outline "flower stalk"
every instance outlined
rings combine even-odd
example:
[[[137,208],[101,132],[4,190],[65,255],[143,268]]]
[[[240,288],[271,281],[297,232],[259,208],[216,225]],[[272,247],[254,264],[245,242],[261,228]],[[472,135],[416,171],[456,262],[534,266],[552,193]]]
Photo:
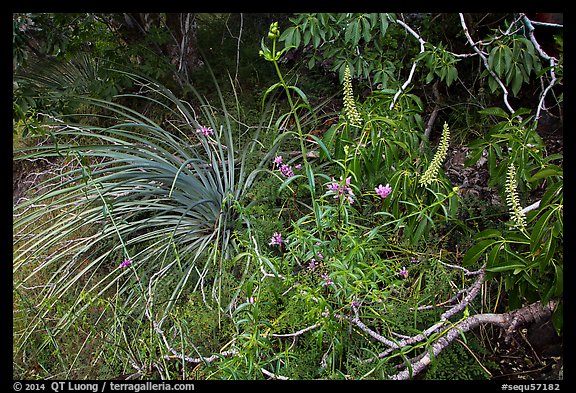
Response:
[[[438,148],[428,168],[419,180],[419,184],[422,186],[426,186],[437,180],[438,174],[441,167],[447,155],[450,137],[450,133],[449,128],[447,123],[444,123],[442,135]]]
[[[506,201],[510,211],[511,220],[514,224],[514,226],[522,230],[526,227],[526,217],[520,204],[519,193],[518,195],[516,176],[516,169],[513,163],[511,163],[508,168],[506,184]]]
[[[352,80],[350,70],[347,65],[344,74],[343,86],[344,104],[344,110],[347,118],[350,122],[351,125],[358,127],[362,127],[362,119],[357,109],[354,98],[353,93],[352,84]]]

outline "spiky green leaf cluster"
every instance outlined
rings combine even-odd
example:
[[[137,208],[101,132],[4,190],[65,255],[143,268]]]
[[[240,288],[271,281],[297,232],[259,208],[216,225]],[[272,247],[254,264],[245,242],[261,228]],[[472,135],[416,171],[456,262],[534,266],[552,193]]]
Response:
[[[238,115],[228,113],[220,90],[221,116],[215,116],[213,108],[196,93],[201,109],[198,113],[162,85],[134,74],[126,75],[148,90],[141,94],[124,96],[165,110],[171,121],[160,124],[136,111],[113,102],[87,97],[78,98],[106,114],[107,125],[89,125],[60,120],[47,124],[58,144],[35,145],[15,152],[15,160],[65,159],[68,163],[61,172],[36,185],[30,192],[33,197],[14,206],[14,271],[25,271],[28,266],[38,266],[33,272],[20,274],[22,278],[14,282],[15,291],[22,291],[42,273],[49,281],[41,295],[44,300],[36,323],[40,323],[61,297],[80,284],[87,293],[98,297],[114,289],[127,298],[132,310],[144,305],[145,290],[130,278],[134,272],[162,294],[156,293],[157,303],[166,314],[185,291],[203,291],[206,285],[218,288],[222,271],[221,260],[233,256],[237,247],[233,234],[234,224],[240,221],[236,207],[249,201],[243,200],[259,173],[264,173],[276,150],[274,146],[266,153],[262,152],[260,161],[248,169],[247,158],[256,152],[260,130],[265,129],[264,123],[257,127],[252,141],[240,147],[234,137],[244,131],[243,124],[235,120]],[[67,315],[56,326],[63,331],[74,321]],[[131,260],[130,270],[120,264],[128,255]],[[220,304],[219,290],[213,290],[213,297]],[[85,124],[95,121],[87,114]]]

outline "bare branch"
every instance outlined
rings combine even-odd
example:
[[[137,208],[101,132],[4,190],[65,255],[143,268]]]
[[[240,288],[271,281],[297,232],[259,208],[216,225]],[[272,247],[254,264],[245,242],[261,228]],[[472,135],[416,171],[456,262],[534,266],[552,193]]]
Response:
[[[441,315],[440,321],[435,324],[416,336],[409,337],[391,345],[387,344],[390,348],[378,355],[377,358],[383,358],[387,356],[397,349],[423,341],[444,326],[450,317],[462,310],[471,303],[471,302],[477,295],[484,281],[485,275],[483,268],[478,278],[469,290],[467,295],[458,303]],[[365,360],[369,362],[376,360],[376,358],[372,358]],[[385,342],[380,340],[378,341]]]
[[[417,65],[417,61],[413,62],[408,78],[402,86],[396,93],[394,96],[389,109],[392,110],[398,98],[406,89],[411,82]],[[404,27],[404,29],[412,35],[419,41],[420,45],[420,53],[424,52],[425,48],[424,46],[425,42],[415,31],[402,21],[398,19],[396,22],[397,23]]]
[[[483,268],[480,269],[476,271],[470,271],[462,266],[449,264],[438,260],[439,263],[446,266],[454,269],[458,269],[463,271],[466,276],[471,276],[478,275],[483,273]]]
[[[557,304],[554,300],[544,306],[538,302],[510,312],[502,314],[479,314],[471,316],[460,322],[450,329],[431,346],[432,356],[430,350],[407,368],[389,378],[396,380],[405,380],[415,376],[426,368],[431,362],[433,357],[435,357],[455,339],[464,333],[476,327],[486,324],[493,324],[505,329],[508,334],[520,326],[543,319],[550,317]]]
[[[236,82],[238,79],[238,75],[240,56],[240,49],[241,37],[243,29],[243,13],[240,13],[240,27],[238,39],[237,52],[236,68],[235,77]]]
[[[417,61],[413,62],[408,78],[399,90],[396,92],[392,102],[389,109],[392,110],[398,98],[406,89],[411,82],[417,65]],[[403,21],[398,18],[395,22],[402,26],[405,30],[417,39],[420,45],[420,53],[425,52],[425,47],[426,41],[422,37]],[[479,53],[458,54],[448,51],[452,56],[460,58],[465,58],[475,56]],[[434,122],[433,119],[429,124]]]
[[[288,380],[289,378],[285,376],[278,375],[266,370],[267,369],[261,368],[262,373],[274,379],[284,380]]]
[[[282,337],[280,338],[287,337],[295,337],[321,326],[322,325],[318,323],[305,328],[300,330],[296,332],[287,334],[270,334],[271,337]]]
[[[352,320],[351,322],[355,324],[357,326],[362,330],[378,341],[388,346],[392,349],[396,349],[400,348],[400,345],[390,340],[375,332],[369,328],[363,323],[362,323],[358,317],[359,316],[355,316]]]
[[[546,22],[532,21],[530,21],[532,25],[537,25],[550,27],[554,27],[563,28],[563,24],[559,24]]]
[[[432,89],[435,101],[435,106],[433,110],[427,123],[426,128],[424,132],[425,137],[429,139],[432,128],[437,116],[440,109],[440,95],[438,89],[438,81],[435,81],[433,85],[432,84]],[[423,144],[423,140],[420,145],[420,149],[421,153],[423,152],[424,142]]]
[[[541,201],[540,200],[522,209],[521,212],[522,214],[526,214],[528,212],[532,210],[538,209]]]
[[[454,296],[448,300],[434,305],[429,305],[417,307],[416,309],[410,307],[410,311],[419,310],[417,311],[427,310],[451,304],[458,300],[459,297],[464,293],[468,291],[467,289],[460,289]]]
[[[552,88],[557,82],[557,78],[555,72],[555,68],[558,64],[558,60],[554,57],[547,54],[542,48],[536,39],[534,33],[535,29],[533,25],[535,22],[531,21],[526,15],[522,14],[524,22],[527,28],[530,40],[541,57],[549,61],[550,71],[549,71],[551,79],[548,85],[541,94],[535,118],[536,122],[540,118],[542,109],[544,109],[544,101],[547,95]]]
[[[485,67],[492,77],[494,78],[501,88],[504,94],[504,102],[510,113],[514,113],[515,111],[511,106],[508,101],[508,96],[509,94],[507,89],[503,83],[497,75],[490,69],[487,58],[483,52],[477,47],[469,33],[463,14],[459,13],[460,18],[464,33],[469,43],[476,52],[480,56]]]

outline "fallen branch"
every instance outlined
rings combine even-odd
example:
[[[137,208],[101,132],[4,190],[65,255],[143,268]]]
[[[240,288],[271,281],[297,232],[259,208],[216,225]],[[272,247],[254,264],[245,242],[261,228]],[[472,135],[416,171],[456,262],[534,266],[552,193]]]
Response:
[[[374,338],[388,346],[389,348],[375,357],[367,359],[366,362],[371,362],[385,357],[391,354],[396,350],[400,349],[408,345],[413,345],[421,342],[425,340],[430,336],[435,333],[447,323],[449,318],[451,317],[468,306],[478,293],[484,281],[485,275],[483,268],[476,274],[480,276],[471,287],[467,290],[468,294],[463,299],[440,316],[440,321],[417,335],[403,339],[398,342],[393,342],[374,332],[367,328],[356,316],[352,321],[354,324]]]
[[[395,380],[405,380],[415,376],[426,368],[436,356],[450,344],[456,338],[464,333],[481,325],[490,324],[496,325],[504,329],[507,335],[521,326],[544,319],[549,318],[557,305],[556,301],[552,301],[545,305],[538,302],[510,312],[501,314],[479,314],[471,316],[458,323],[432,344],[429,351],[422,357],[412,363],[402,371],[389,377]]]
[[[372,338],[388,347],[385,351],[364,361],[368,363],[390,356],[410,346],[421,349],[418,354],[395,367],[401,371],[387,377],[394,380],[404,380],[412,378],[427,368],[436,357],[455,340],[467,332],[481,325],[490,324],[498,326],[504,330],[506,343],[513,337],[513,333],[523,326],[549,318],[557,305],[557,301],[551,301],[545,305],[538,302],[507,313],[498,314],[488,313],[469,316],[466,312],[456,323],[449,320],[470,306],[479,293],[485,281],[485,265],[476,271],[471,271],[460,266],[441,262],[445,266],[451,269],[461,270],[464,276],[476,278],[468,288],[459,290],[457,294],[448,301],[440,304],[443,306],[452,303],[447,310],[442,313],[436,323],[414,336],[408,336],[390,332],[391,337],[388,338],[374,330],[361,321],[358,312],[360,305],[352,302],[353,315],[346,316],[334,313],[334,317],[342,321],[346,320],[367,334]],[[156,276],[163,274],[170,265],[151,276],[148,287],[149,296],[146,306],[146,315],[167,349],[172,354],[163,356],[164,359],[206,364],[227,357],[243,355],[239,349],[223,350],[219,353],[208,356],[202,356],[193,344],[192,348],[199,356],[191,357],[179,352],[170,345],[161,327],[164,318],[158,322],[153,319],[151,311],[154,298],[152,288]],[[293,342],[289,350],[296,344],[298,337],[321,326],[321,323],[316,323],[292,333],[267,333],[266,336],[279,339],[292,338]],[[273,373],[261,367],[261,373],[272,379],[288,379],[287,377]],[[321,367],[325,369],[328,350],[321,362]],[[265,277],[272,275],[263,271]]]

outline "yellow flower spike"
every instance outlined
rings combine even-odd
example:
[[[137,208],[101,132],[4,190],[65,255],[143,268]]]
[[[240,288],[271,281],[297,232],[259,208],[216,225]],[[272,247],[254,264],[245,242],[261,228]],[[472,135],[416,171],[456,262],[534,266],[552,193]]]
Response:
[[[356,107],[354,99],[352,85],[352,81],[349,67],[347,65],[344,74],[343,86],[344,102],[344,110],[347,117],[350,122],[352,126],[361,127],[362,125],[362,119]]]
[[[516,169],[513,163],[511,163],[508,168],[506,184],[506,201],[510,211],[511,220],[514,222],[514,226],[520,229],[524,229],[526,225],[526,218],[524,213],[520,204],[519,196],[517,188],[516,173]]]
[[[426,186],[430,184],[437,179],[438,173],[441,166],[447,155],[450,137],[450,133],[449,128],[447,123],[444,123],[443,131],[440,143],[436,152],[430,164],[430,165],[420,179],[418,183],[422,186]]]

